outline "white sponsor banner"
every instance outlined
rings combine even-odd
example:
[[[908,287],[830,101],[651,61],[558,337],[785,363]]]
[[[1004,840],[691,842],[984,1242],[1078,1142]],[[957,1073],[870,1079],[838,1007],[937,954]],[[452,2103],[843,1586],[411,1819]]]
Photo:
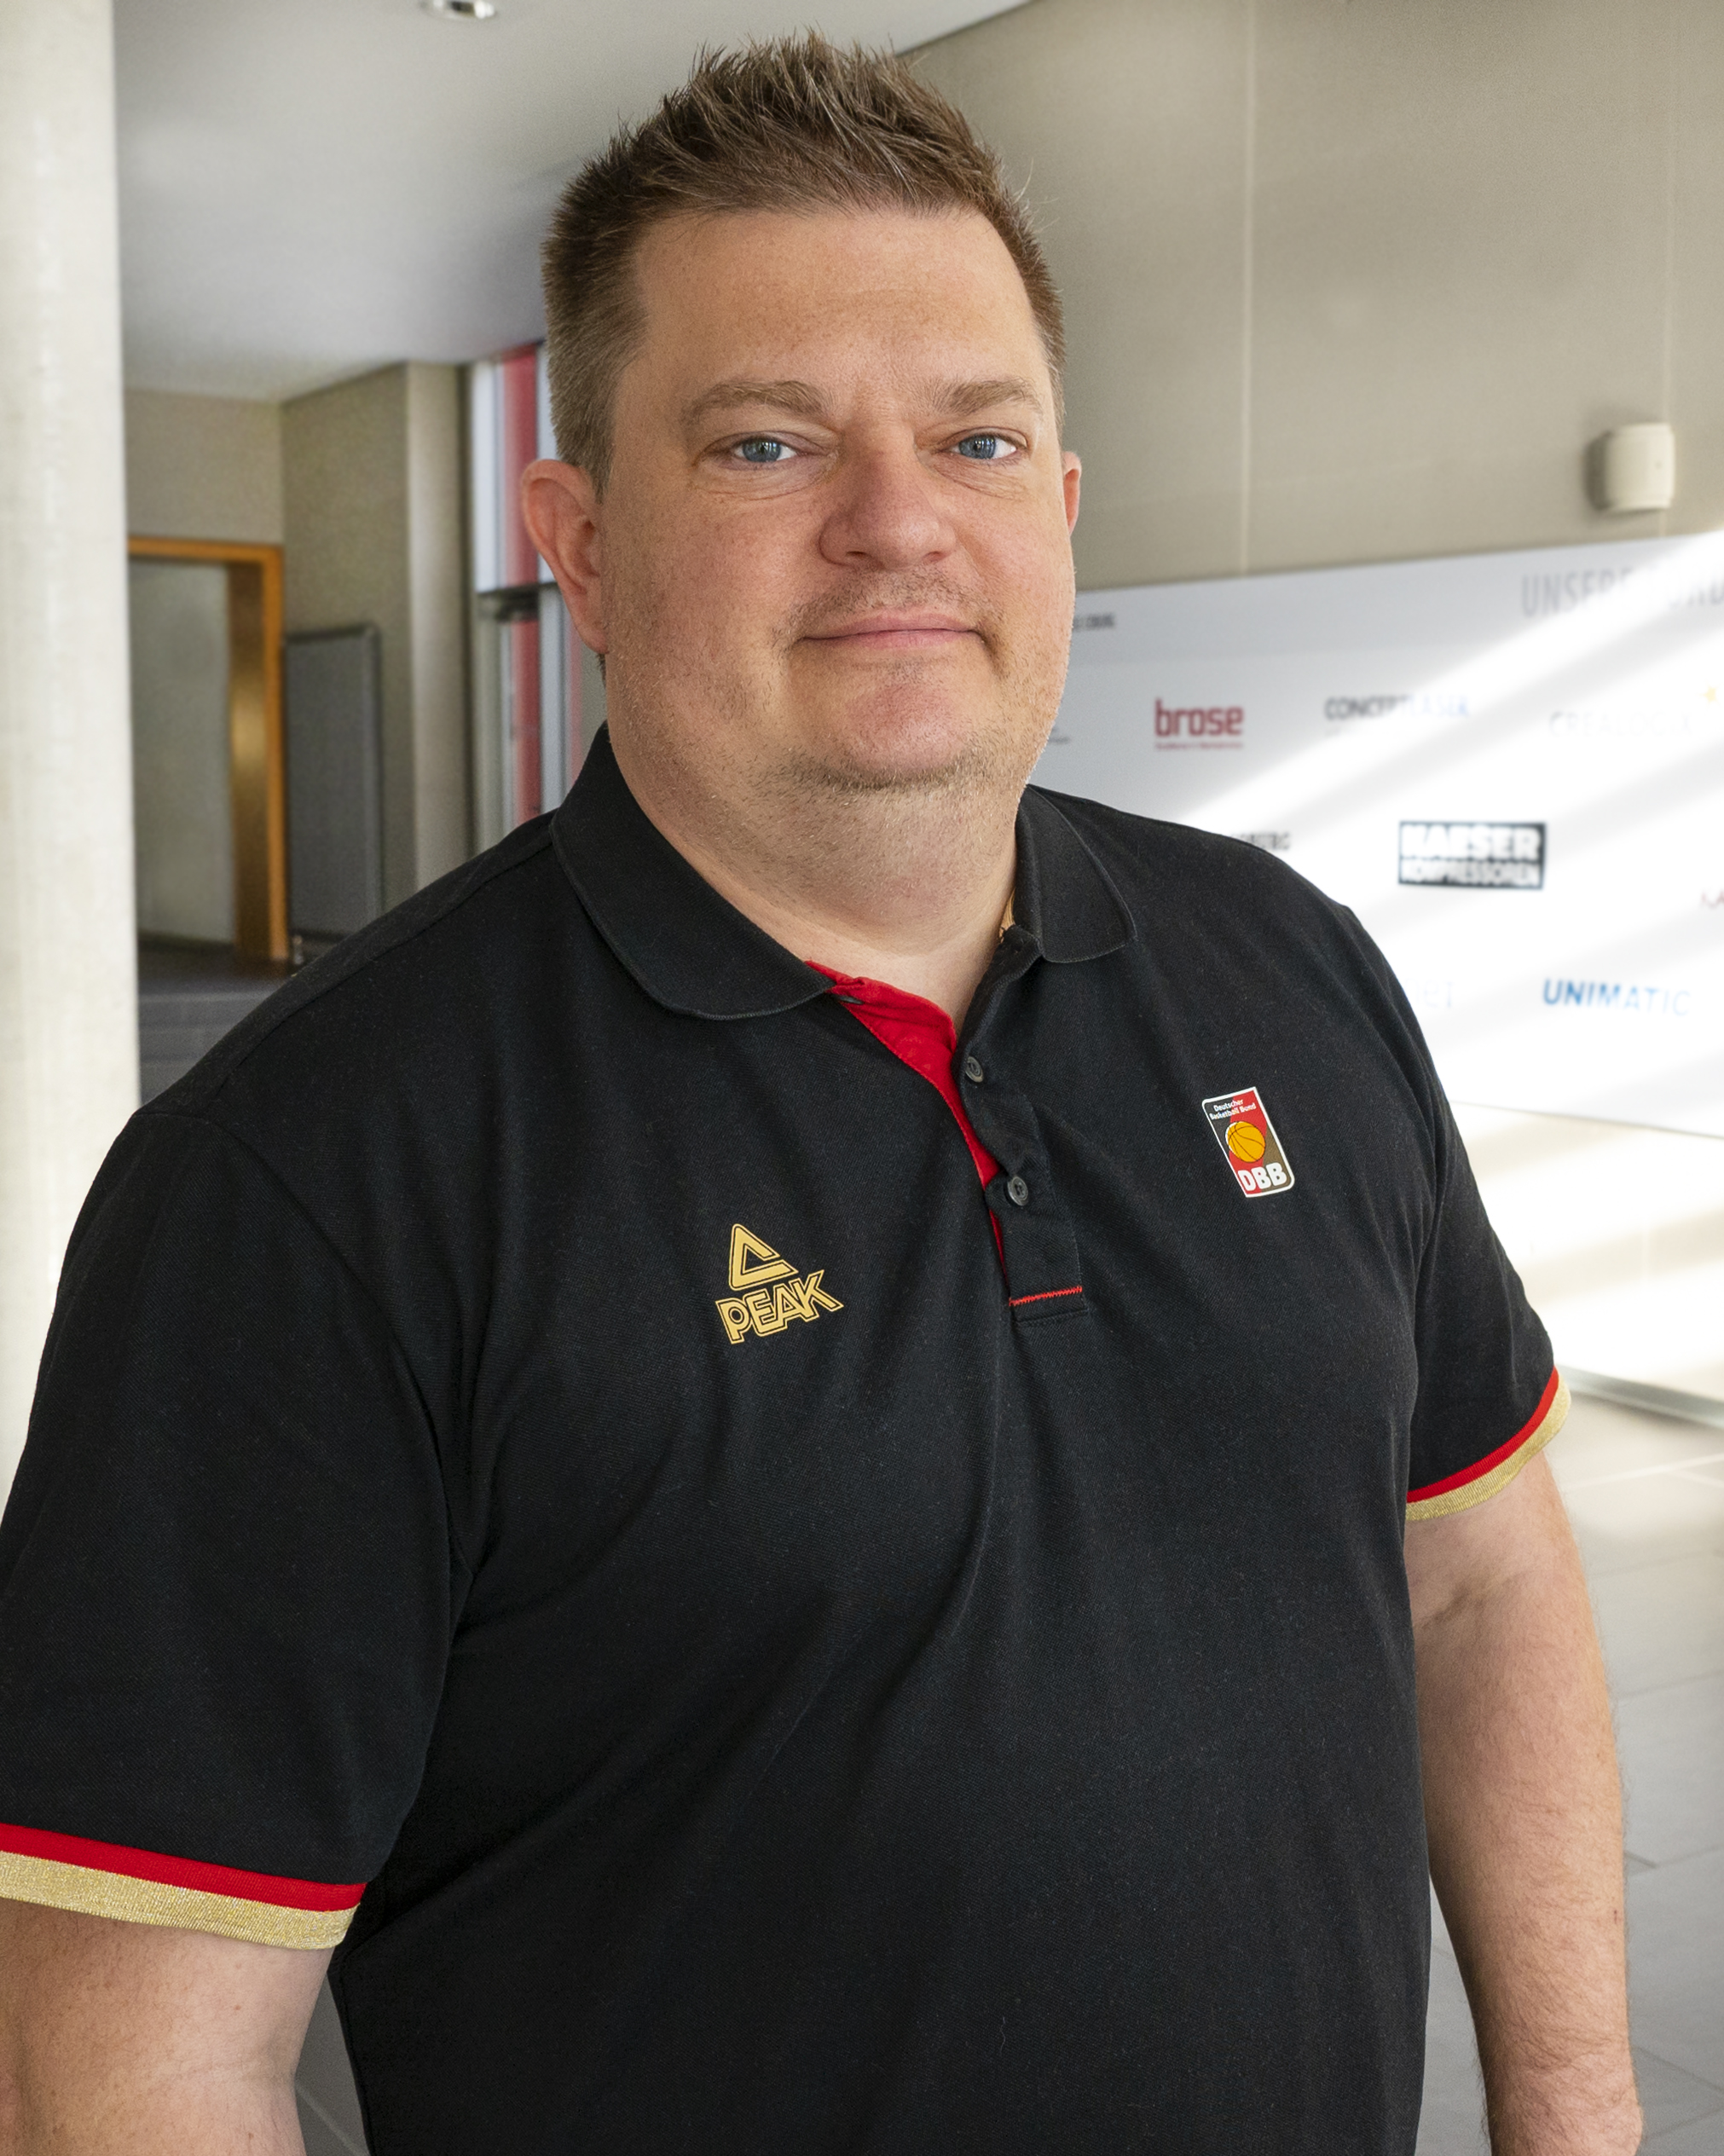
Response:
[[[1400,974],[1454,1098],[1724,1136],[1724,533],[1694,539],[1630,542],[1082,594],[1066,694],[1036,782],[1146,814],[1255,840],[1357,911]]]

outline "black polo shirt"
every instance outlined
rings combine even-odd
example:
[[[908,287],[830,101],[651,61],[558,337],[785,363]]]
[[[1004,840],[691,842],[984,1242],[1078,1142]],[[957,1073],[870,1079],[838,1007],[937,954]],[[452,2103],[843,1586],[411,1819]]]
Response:
[[[817,973],[729,908],[647,824],[601,739],[569,802],[307,969],[128,1127],[95,1183],[69,1252],[29,1445],[0,1538],[0,1893],[142,1920],[307,1945],[342,1936],[333,1975],[373,2147],[385,2156],[1010,2152],[1412,2152],[1420,2079],[1428,1926],[1403,1520],[1488,1494],[1552,1433],[1562,1410],[1546,1338],[1492,1235],[1414,1018],[1358,924],[1264,853],[1033,791],[1021,812],[1015,916],[955,1045],[915,1000]]]

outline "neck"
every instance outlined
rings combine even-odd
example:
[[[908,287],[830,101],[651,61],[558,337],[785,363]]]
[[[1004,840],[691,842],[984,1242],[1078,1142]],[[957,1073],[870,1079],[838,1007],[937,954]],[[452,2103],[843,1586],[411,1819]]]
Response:
[[[788,951],[836,972],[878,980],[934,1002],[960,1026],[998,942],[1014,886],[1016,794],[975,783],[940,787],[813,792],[801,779],[718,793],[632,736],[612,729],[612,747],[633,798],[657,829],[720,894]]]

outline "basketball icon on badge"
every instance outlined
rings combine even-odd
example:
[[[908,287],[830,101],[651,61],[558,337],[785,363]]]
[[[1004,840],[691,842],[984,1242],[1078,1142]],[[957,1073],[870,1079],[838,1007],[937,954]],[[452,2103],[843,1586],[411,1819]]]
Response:
[[[1260,1095],[1255,1088],[1204,1100],[1202,1108],[1243,1196],[1253,1199],[1291,1190],[1294,1182],[1293,1173]]]

